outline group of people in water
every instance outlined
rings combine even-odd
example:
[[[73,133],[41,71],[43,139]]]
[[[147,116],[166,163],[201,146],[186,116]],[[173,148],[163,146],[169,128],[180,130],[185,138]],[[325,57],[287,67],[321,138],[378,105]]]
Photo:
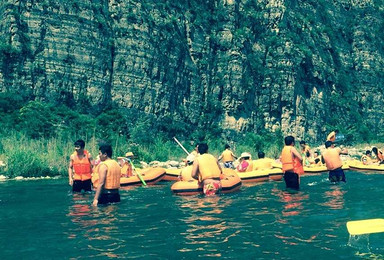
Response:
[[[112,159],[112,146],[107,144],[100,145],[99,150],[98,159],[93,161],[91,154],[85,148],[85,142],[82,140],[78,140],[74,143],[75,147],[75,151],[70,157],[68,172],[69,178],[69,183],[72,187],[73,192],[92,191],[92,172],[97,172],[99,176],[99,180],[92,205],[105,204],[120,201],[119,189],[122,170],[118,162]],[[196,146],[194,151],[189,154],[185,161],[187,166],[181,170],[180,177],[181,180],[197,179],[201,184],[203,189],[203,193],[207,196],[213,195],[219,193],[221,189],[222,167],[235,169],[239,172],[246,172],[261,169],[272,168],[275,160],[270,158],[266,158],[264,152],[258,152],[258,159],[253,162],[251,154],[247,152],[243,152],[239,158],[235,156],[229,145],[225,145],[225,149],[218,158],[209,153],[207,143],[201,143]],[[284,139],[284,145],[279,160],[283,173],[285,183],[287,188],[299,190],[300,186],[300,175],[304,173],[303,165],[320,165],[325,164],[329,173],[329,180],[332,182],[346,182],[345,174],[342,168],[343,164],[340,154],[348,154],[348,149],[334,146],[338,131],[336,130],[329,134],[325,143],[325,150],[321,155],[316,151],[312,153],[309,146],[304,141],[300,141],[300,150],[295,149],[295,138],[287,135]],[[127,153],[124,159],[127,163],[127,176],[132,176],[132,164],[130,160],[132,153]],[[384,163],[384,157],[382,152],[377,149],[372,149],[380,163]],[[363,163],[369,163],[373,161],[369,150],[362,158]]]

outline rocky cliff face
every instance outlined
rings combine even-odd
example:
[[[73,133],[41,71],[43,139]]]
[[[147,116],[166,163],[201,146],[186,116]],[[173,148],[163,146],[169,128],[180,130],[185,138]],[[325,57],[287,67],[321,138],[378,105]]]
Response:
[[[281,128],[283,132],[314,141],[324,139],[327,131],[332,127],[358,128],[357,124],[364,122],[366,129],[382,135],[383,115],[383,53],[384,5],[382,1],[368,0],[319,1],[247,0],[160,1],[108,0],[3,0],[0,4],[0,56],[1,60],[0,87],[1,92],[15,91],[34,99],[65,103],[72,106],[99,109],[112,101],[127,109],[134,109],[155,115],[159,118],[168,117],[205,127],[215,124],[223,128],[244,131],[276,130]]]

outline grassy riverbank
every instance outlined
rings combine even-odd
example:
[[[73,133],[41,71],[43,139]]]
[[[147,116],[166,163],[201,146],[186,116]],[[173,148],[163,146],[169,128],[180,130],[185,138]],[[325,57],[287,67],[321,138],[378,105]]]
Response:
[[[29,177],[67,175],[67,169],[69,157],[74,150],[73,142],[79,138],[68,139],[67,137],[63,136],[33,139],[24,133],[14,131],[1,136],[1,144],[0,159],[7,165],[4,167],[0,167],[0,175],[4,175],[11,178],[18,176]],[[186,157],[185,153],[177,144],[174,140],[167,140],[160,136],[153,136],[152,142],[139,144],[120,136],[116,136],[109,141],[113,147],[114,154],[113,157],[123,156],[126,152],[131,151],[136,155],[135,162],[143,161],[150,162],[155,160],[162,161],[174,160],[179,161]],[[271,135],[261,136],[253,134],[246,134],[239,142],[231,142],[234,152],[239,156],[241,152],[248,151],[256,158],[258,150],[264,150],[269,157],[276,157],[280,151],[282,139]],[[224,148],[225,141],[220,139],[207,140],[212,154],[219,156]],[[86,147],[94,157],[98,154],[98,144],[102,141],[94,136],[89,138],[83,137],[86,143]],[[179,139],[188,151],[193,151],[195,143]]]

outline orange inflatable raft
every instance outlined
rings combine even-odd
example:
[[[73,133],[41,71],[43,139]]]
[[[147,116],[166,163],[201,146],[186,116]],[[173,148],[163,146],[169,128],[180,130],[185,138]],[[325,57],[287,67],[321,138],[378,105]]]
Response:
[[[179,181],[174,183],[171,187],[172,192],[177,195],[185,195],[183,196],[192,195],[203,194],[203,188],[201,184],[196,180],[193,179],[188,181]],[[233,170],[227,171],[229,170],[223,170],[223,174],[221,179],[221,183],[222,187],[221,193],[229,193],[234,192],[240,189],[242,182],[238,175]]]
[[[384,164],[379,164],[377,163],[365,165],[361,161],[357,160],[350,160],[348,162],[350,169],[356,170],[358,171],[362,171],[367,172],[365,171],[378,172],[383,172],[384,170]]]
[[[181,171],[181,169],[175,168],[169,168],[165,169],[165,175],[163,179],[161,180],[164,181],[177,181],[179,180],[179,176]]]
[[[146,168],[148,169],[143,169],[139,171],[140,174],[147,185],[153,185],[162,180],[162,179],[165,175],[165,171],[166,172],[164,168]],[[135,176],[125,177],[121,177],[120,180],[120,186],[140,186],[143,184],[142,183],[138,176],[134,175]],[[98,184],[98,174],[93,172],[92,181],[94,188],[96,188]]]

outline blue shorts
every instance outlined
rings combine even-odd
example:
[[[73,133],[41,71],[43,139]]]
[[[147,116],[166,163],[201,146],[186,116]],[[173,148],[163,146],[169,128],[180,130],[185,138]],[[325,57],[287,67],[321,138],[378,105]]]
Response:
[[[292,189],[299,190],[299,176],[298,174],[291,171],[286,171],[284,174],[284,179],[286,184],[286,188],[290,188]]]
[[[344,172],[342,168],[339,168],[329,171],[329,180],[332,182],[339,182],[341,181],[346,182],[346,180]]]

